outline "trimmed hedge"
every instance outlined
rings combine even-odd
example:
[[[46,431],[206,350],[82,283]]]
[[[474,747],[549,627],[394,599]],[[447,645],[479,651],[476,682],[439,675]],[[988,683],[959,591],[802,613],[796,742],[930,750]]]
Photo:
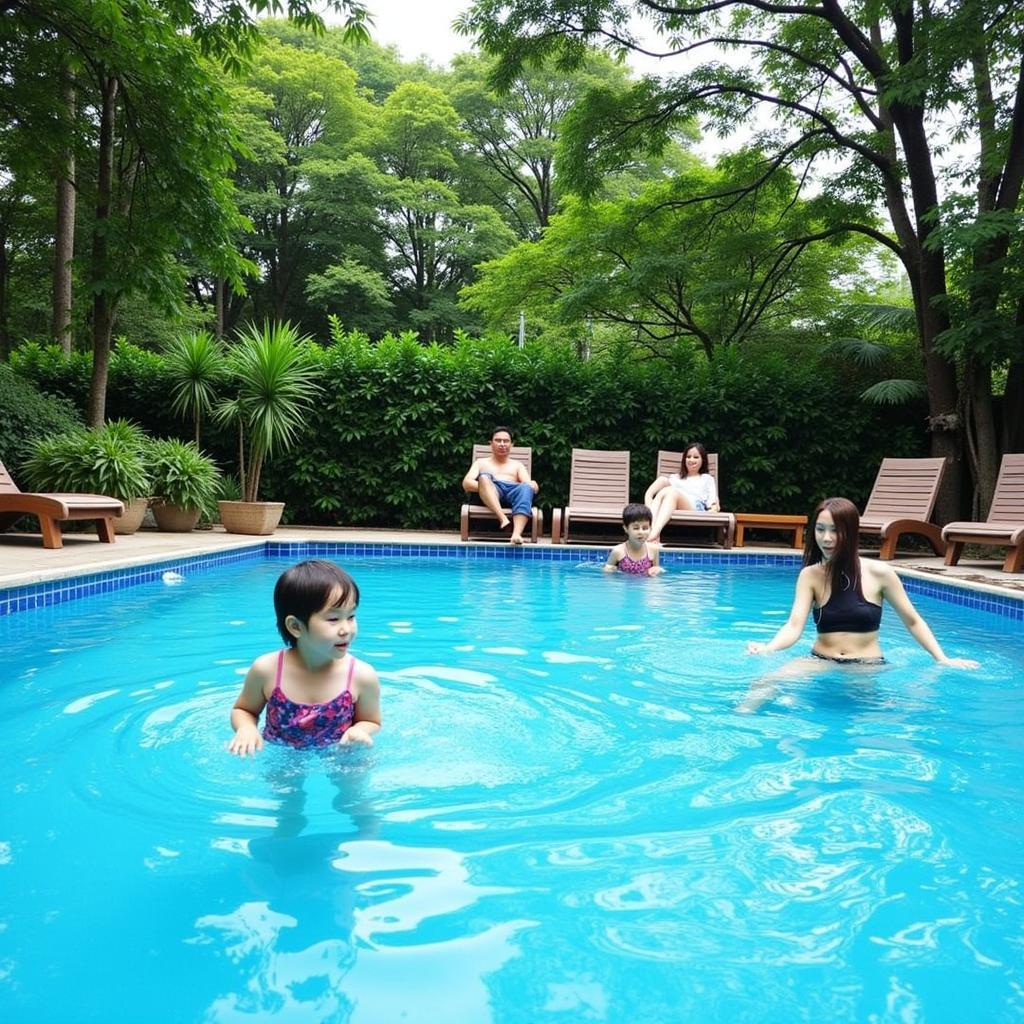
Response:
[[[81,426],[81,419],[71,402],[42,393],[30,380],[26,380],[7,365],[0,363],[0,459],[17,482],[25,489],[22,471],[29,441],[62,433]]]
[[[313,349],[321,369],[324,394],[309,418],[305,439],[291,452],[267,463],[261,493],[286,502],[289,522],[453,529],[472,443],[486,441],[494,424],[509,424],[518,443],[532,445],[541,508],[566,502],[572,447],[628,449],[632,452],[632,495],[638,499],[653,478],[658,448],[680,449],[695,438],[719,453],[723,507],[765,512],[805,512],[824,495],[842,494],[863,505],[882,457],[925,455],[924,405],[890,408],[867,405],[857,397],[869,382],[848,366],[800,354],[738,349],[722,353],[712,364],[698,358],[689,363],[639,362],[626,350],[610,358],[581,362],[564,351],[537,345],[520,350],[505,340],[459,340],[453,347],[422,346],[411,333],[373,343],[356,332],[337,335],[330,347]],[[160,357],[121,345],[112,355],[109,413],[134,419],[152,433],[188,435],[187,425],[171,418]],[[15,352],[14,365],[38,383],[84,401],[88,385],[88,357],[72,367],[40,350]],[[231,437],[208,432],[204,444],[226,469],[234,464]]]

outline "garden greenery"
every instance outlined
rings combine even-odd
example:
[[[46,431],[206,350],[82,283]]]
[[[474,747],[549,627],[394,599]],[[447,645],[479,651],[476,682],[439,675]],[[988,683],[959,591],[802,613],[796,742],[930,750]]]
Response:
[[[565,347],[534,345],[521,350],[505,339],[458,339],[454,346],[422,346],[411,332],[376,342],[335,325],[329,346],[308,346],[321,396],[305,417],[292,451],[267,465],[261,490],[269,500],[285,500],[290,521],[334,525],[454,528],[472,443],[486,441],[495,423],[511,424],[517,443],[532,445],[539,506],[549,509],[567,501],[572,447],[631,450],[632,494],[639,497],[654,475],[658,449],[678,449],[697,438],[719,454],[723,508],[764,512],[805,512],[823,496],[840,493],[862,505],[883,457],[926,455],[923,404],[891,408],[868,404],[858,397],[873,379],[805,343],[778,352],[754,345],[720,353],[714,360],[639,361],[625,348],[582,362]],[[135,416],[150,433],[165,433],[170,378],[161,357],[122,346],[113,353],[111,404],[123,408],[122,392],[163,394],[161,403],[138,403]],[[88,359],[65,361],[36,345],[16,350],[11,363],[38,386],[84,400],[88,378]],[[204,447],[224,468],[235,468],[232,435],[208,433]]]
[[[22,481],[21,472],[30,444],[34,439],[68,431],[81,426],[80,416],[72,402],[43,393],[26,377],[18,374],[8,365],[0,363],[0,459],[16,481]]]

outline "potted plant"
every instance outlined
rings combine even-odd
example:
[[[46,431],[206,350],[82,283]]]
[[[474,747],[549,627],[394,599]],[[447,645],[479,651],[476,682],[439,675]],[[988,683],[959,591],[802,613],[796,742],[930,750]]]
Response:
[[[96,429],[82,429],[37,439],[30,446],[24,473],[29,486],[36,491],[99,494],[121,499],[125,507],[123,514],[114,520],[115,534],[133,534],[140,526],[148,506],[151,482],[146,456],[147,437],[137,425],[125,420],[117,420]]]
[[[306,348],[312,339],[301,335],[288,323],[264,323],[262,329],[252,324],[243,330],[228,357],[229,379],[233,384],[234,396],[221,402],[213,412],[220,422],[235,424],[238,428],[240,501],[218,501],[221,520],[227,532],[266,536],[276,529],[284,508],[284,502],[259,502],[258,497],[262,467],[267,457],[287,451],[293,446],[319,388],[315,381],[315,367]]]
[[[211,459],[201,453],[194,443],[171,439],[152,440],[148,446],[154,496],[152,504],[154,516],[160,529],[171,532],[189,532],[195,527],[201,515],[212,511],[217,491],[219,472]]]
[[[217,389],[225,380],[226,366],[223,345],[210,331],[198,330],[177,337],[165,348],[164,357],[171,388],[172,412],[190,418],[193,424],[195,445],[199,446],[202,417],[210,412],[215,402]]]

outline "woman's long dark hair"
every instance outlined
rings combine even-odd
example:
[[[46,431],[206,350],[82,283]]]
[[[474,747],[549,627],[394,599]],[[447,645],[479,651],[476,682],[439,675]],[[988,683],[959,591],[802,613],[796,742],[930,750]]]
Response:
[[[708,473],[708,458],[705,446],[699,442],[691,442],[684,447],[682,455],[679,475],[682,477],[687,477],[686,456],[691,449],[696,449],[701,457],[701,463],[699,473],[704,474]]]
[[[831,585],[837,580],[842,581],[844,575],[849,582],[848,586],[860,592],[859,529],[860,516],[856,506],[847,499],[840,497],[830,497],[821,501],[812,513],[806,533],[803,566],[817,565],[823,561],[822,553],[816,542],[815,527],[820,514],[824,511],[830,512],[836,528],[836,544],[831,560],[824,566]]]

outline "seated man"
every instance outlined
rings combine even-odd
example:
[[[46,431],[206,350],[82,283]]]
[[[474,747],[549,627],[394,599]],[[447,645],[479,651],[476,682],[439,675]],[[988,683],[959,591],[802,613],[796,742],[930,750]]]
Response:
[[[530,520],[534,495],[538,490],[538,484],[529,478],[525,466],[517,460],[510,458],[512,436],[508,427],[496,426],[492,431],[490,444],[492,455],[474,461],[463,480],[463,489],[469,493],[477,493],[480,500],[498,519],[500,529],[505,529],[511,522],[502,510],[503,503],[512,510],[510,543],[523,544],[523,531]]]

